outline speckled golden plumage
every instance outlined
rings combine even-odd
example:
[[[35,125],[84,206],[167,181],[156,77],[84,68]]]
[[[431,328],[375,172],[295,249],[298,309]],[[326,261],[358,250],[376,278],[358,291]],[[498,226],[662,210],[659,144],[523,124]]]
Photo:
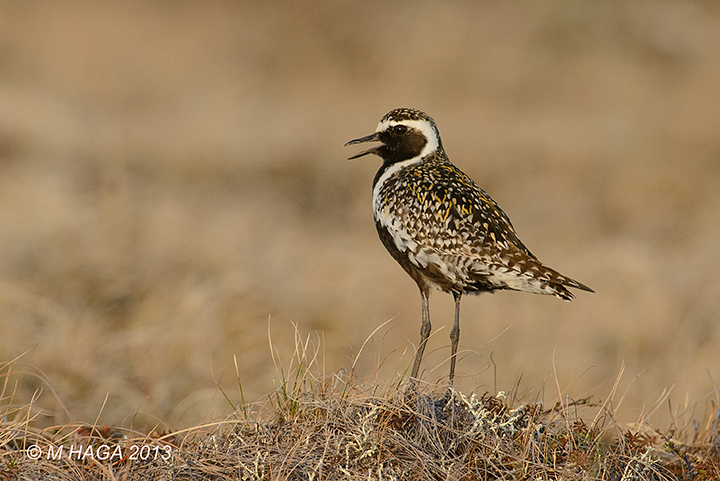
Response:
[[[416,379],[425,343],[430,332],[428,300],[430,287],[454,294],[456,302],[455,324],[451,332],[452,348],[450,379],[452,384],[459,333],[459,305],[462,294],[488,292],[505,289],[553,295],[568,301],[575,296],[566,288],[570,287],[593,292],[590,288],[543,265],[521,242],[508,217],[491,197],[476,185],[474,181],[450,162],[443,148],[435,122],[423,112],[413,109],[396,109],[384,116],[374,134],[351,141],[345,145],[374,141],[381,143],[350,158],[373,153],[381,157],[384,161],[373,182],[373,201],[375,222],[381,240],[390,253],[416,282],[421,292],[423,319],[421,338],[411,376]]]

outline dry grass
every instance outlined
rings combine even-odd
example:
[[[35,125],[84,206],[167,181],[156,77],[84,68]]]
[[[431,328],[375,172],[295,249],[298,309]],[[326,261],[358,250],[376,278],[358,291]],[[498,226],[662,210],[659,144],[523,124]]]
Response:
[[[0,436],[0,479],[107,479],[349,480],[532,479],[674,480],[679,479],[708,480],[720,477],[720,451],[717,444],[717,404],[706,426],[699,427],[691,443],[684,443],[672,432],[652,431],[646,426],[629,429],[616,424],[609,402],[601,405],[584,400],[559,402],[552,407],[517,402],[512,395],[464,394],[453,389],[406,384],[401,376],[381,386],[370,380],[354,381],[354,371],[321,375],[317,347],[297,336],[296,350],[288,368],[277,368],[277,387],[264,403],[241,404],[235,413],[220,421],[170,433],[159,427],[147,435],[127,429],[78,423],[41,429],[33,427],[37,413],[33,405],[5,408]],[[37,459],[30,459],[34,450],[44,454]],[[10,376],[5,365],[5,387]]]

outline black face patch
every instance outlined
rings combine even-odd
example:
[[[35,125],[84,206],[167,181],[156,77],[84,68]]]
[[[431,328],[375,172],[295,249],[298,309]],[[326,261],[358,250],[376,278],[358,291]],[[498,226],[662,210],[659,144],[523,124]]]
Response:
[[[424,134],[420,130],[402,125],[395,125],[379,133],[380,140],[386,145],[377,150],[386,163],[394,163],[409,159],[418,156],[426,145],[428,141]]]

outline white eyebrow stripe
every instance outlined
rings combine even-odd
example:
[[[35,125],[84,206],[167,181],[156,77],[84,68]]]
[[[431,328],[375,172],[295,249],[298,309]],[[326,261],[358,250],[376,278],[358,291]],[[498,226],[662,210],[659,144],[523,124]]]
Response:
[[[433,128],[430,122],[423,120],[406,120],[401,122],[389,120],[379,122],[375,132],[380,132],[385,130],[394,125],[404,125],[410,128],[416,129],[422,132],[427,140],[427,143],[418,157],[422,158],[436,150],[439,146],[439,140],[438,135]]]

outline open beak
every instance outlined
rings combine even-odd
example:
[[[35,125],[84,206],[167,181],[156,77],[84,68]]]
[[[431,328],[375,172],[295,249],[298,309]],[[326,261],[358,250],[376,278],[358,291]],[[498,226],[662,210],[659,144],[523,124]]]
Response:
[[[379,137],[377,132],[370,135],[360,138],[352,140],[346,143],[345,146],[351,145],[368,142],[380,141]],[[348,158],[350,160],[358,158],[368,154],[376,153],[378,149],[386,145],[382,143],[381,144],[366,150],[362,151],[355,155]]]

